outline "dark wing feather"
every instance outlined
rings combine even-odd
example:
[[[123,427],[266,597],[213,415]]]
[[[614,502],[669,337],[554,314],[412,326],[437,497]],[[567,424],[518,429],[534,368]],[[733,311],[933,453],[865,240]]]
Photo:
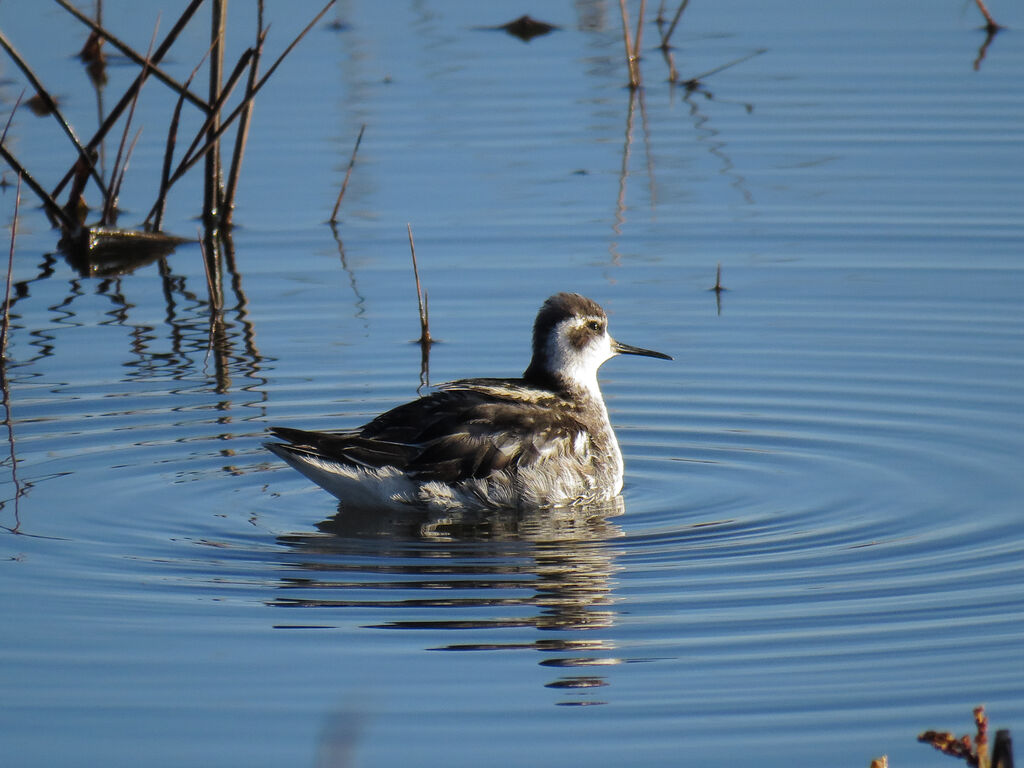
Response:
[[[453,383],[438,391],[384,413],[360,429],[346,432],[311,432],[276,427],[271,431],[294,448],[333,460],[370,467],[393,466],[422,480],[452,482],[470,477],[483,478],[497,471],[522,469],[550,456],[557,457],[571,452],[578,437],[584,430],[571,408],[553,408],[556,395],[546,396],[534,389],[491,386],[485,379]]]

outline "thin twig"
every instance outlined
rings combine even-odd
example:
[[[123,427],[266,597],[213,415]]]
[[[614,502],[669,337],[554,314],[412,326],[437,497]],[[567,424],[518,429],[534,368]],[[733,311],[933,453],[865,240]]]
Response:
[[[982,0],[976,0],[976,3],[979,9],[986,21],[986,30],[991,34],[992,34],[1002,28],[998,23],[996,23]]]
[[[228,120],[218,125],[220,111],[235,87],[254,53],[253,49],[249,48],[244,51],[227,82],[223,86],[214,104],[214,108],[196,134],[168,182],[169,187],[178,180],[200,160],[206,158],[212,149],[219,144],[219,140],[225,131],[229,122],[237,117],[238,113],[232,113]],[[205,137],[206,141],[201,150],[196,150]],[[210,47],[212,52],[217,44],[215,40]],[[248,103],[251,99],[246,99],[242,104]]]
[[[104,224],[113,224],[116,220],[117,201],[123,181],[125,175],[134,149],[142,131],[141,126],[136,132],[134,137],[128,148],[123,161],[117,174],[112,180],[112,184],[109,199],[109,206],[105,208],[103,219]]]
[[[7,428],[11,467],[11,476],[15,490],[14,503],[14,527],[3,527],[11,533],[18,533],[20,529],[19,500],[23,491],[17,475],[17,459],[15,449],[15,441],[10,399],[9,384],[6,373],[6,350],[10,319],[10,296],[12,281],[15,244],[20,203],[21,179],[19,174],[14,207],[14,217],[12,223],[8,266],[3,307],[2,327],[0,325],[0,389],[2,389],[2,400],[4,408],[4,422]]]
[[[357,153],[365,130],[366,124],[362,124],[355,143],[342,185],[331,215],[329,221],[334,224],[337,220],[337,214],[346,191],[350,176],[353,169]]]
[[[234,206],[234,200],[240,175],[242,161],[246,147],[254,103],[251,98],[258,73],[258,67],[266,34],[263,24],[263,0],[259,0],[258,7],[257,42],[251,61],[245,95],[248,105],[242,112],[237,133],[232,155],[232,161],[224,194],[224,208],[222,214],[222,223],[228,227],[231,223]]]
[[[7,133],[15,115],[23,99],[25,93],[25,89],[23,89],[17,98],[14,106],[5,123],[3,131],[0,134],[0,146],[5,143]]]
[[[665,51],[669,46],[669,41],[672,36],[679,21],[683,13],[686,9],[689,3],[689,0],[682,0],[671,23],[670,24],[668,29],[663,36],[661,42],[660,47]]]
[[[701,80],[744,62],[765,53],[768,49],[759,49],[751,53],[702,73],[685,81],[684,85],[691,90],[698,88]]]
[[[413,266],[418,303],[419,314],[421,326],[421,335],[418,342],[423,345],[430,345],[432,341],[429,329],[429,315],[427,307],[427,299],[425,295],[421,290],[421,285],[419,276],[414,243],[411,228],[411,224],[407,224],[407,228]]]
[[[8,263],[3,306],[3,316],[0,322],[0,366],[6,362],[6,348],[7,344],[10,318],[10,297],[12,282],[13,266],[18,217],[20,203],[21,177],[19,174],[17,183],[14,210],[14,216],[11,226],[11,232]]]
[[[129,46],[111,33],[101,25],[83,14],[66,0],[55,0],[55,2],[90,28],[95,35],[107,40],[127,57],[140,66],[144,66],[146,60]],[[152,75],[196,106],[205,113],[209,113],[209,104],[205,100],[188,90],[188,82],[182,85],[150,62],[149,66]]]
[[[160,231],[165,207],[166,196],[169,186],[170,168],[176,143],[177,130],[184,101],[184,94],[180,93],[169,126],[163,161],[159,191],[156,204],[143,223],[147,226],[151,217],[155,217],[153,223],[153,227],[156,231]],[[189,75],[185,85],[186,89],[196,75],[212,49],[212,45]]]

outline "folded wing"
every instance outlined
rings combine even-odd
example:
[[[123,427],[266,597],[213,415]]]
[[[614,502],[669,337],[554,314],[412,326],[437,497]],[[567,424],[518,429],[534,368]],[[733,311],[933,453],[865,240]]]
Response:
[[[480,381],[464,381],[448,385],[443,389],[384,413],[360,429],[342,432],[311,432],[287,428],[273,428],[271,433],[288,443],[287,450],[341,463],[371,468],[392,466],[421,481],[454,482],[468,478],[484,478],[497,471],[515,472],[548,460],[579,452],[588,435],[570,409],[556,409],[534,390],[509,391],[507,384],[499,391]]]

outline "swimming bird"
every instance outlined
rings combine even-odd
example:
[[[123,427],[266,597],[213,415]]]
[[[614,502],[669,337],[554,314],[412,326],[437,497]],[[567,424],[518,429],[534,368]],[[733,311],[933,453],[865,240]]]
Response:
[[[281,427],[271,427],[271,433],[284,442],[265,442],[268,449],[341,500],[343,506],[416,506],[436,511],[473,509],[561,507],[606,502],[620,495],[623,484],[623,460],[598,383],[598,368],[619,353],[672,360],[669,355],[616,342],[609,334],[607,313],[594,301],[574,293],[559,293],[545,300],[534,323],[532,360],[521,378],[479,378],[458,380],[440,386],[436,391],[380,415],[360,428],[344,431],[320,432]]]

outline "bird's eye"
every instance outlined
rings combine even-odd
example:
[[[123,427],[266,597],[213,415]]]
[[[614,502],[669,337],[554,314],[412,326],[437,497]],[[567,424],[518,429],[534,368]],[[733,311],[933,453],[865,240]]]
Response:
[[[587,325],[589,329],[595,332],[599,333],[603,331],[602,325],[598,320],[589,321]]]

